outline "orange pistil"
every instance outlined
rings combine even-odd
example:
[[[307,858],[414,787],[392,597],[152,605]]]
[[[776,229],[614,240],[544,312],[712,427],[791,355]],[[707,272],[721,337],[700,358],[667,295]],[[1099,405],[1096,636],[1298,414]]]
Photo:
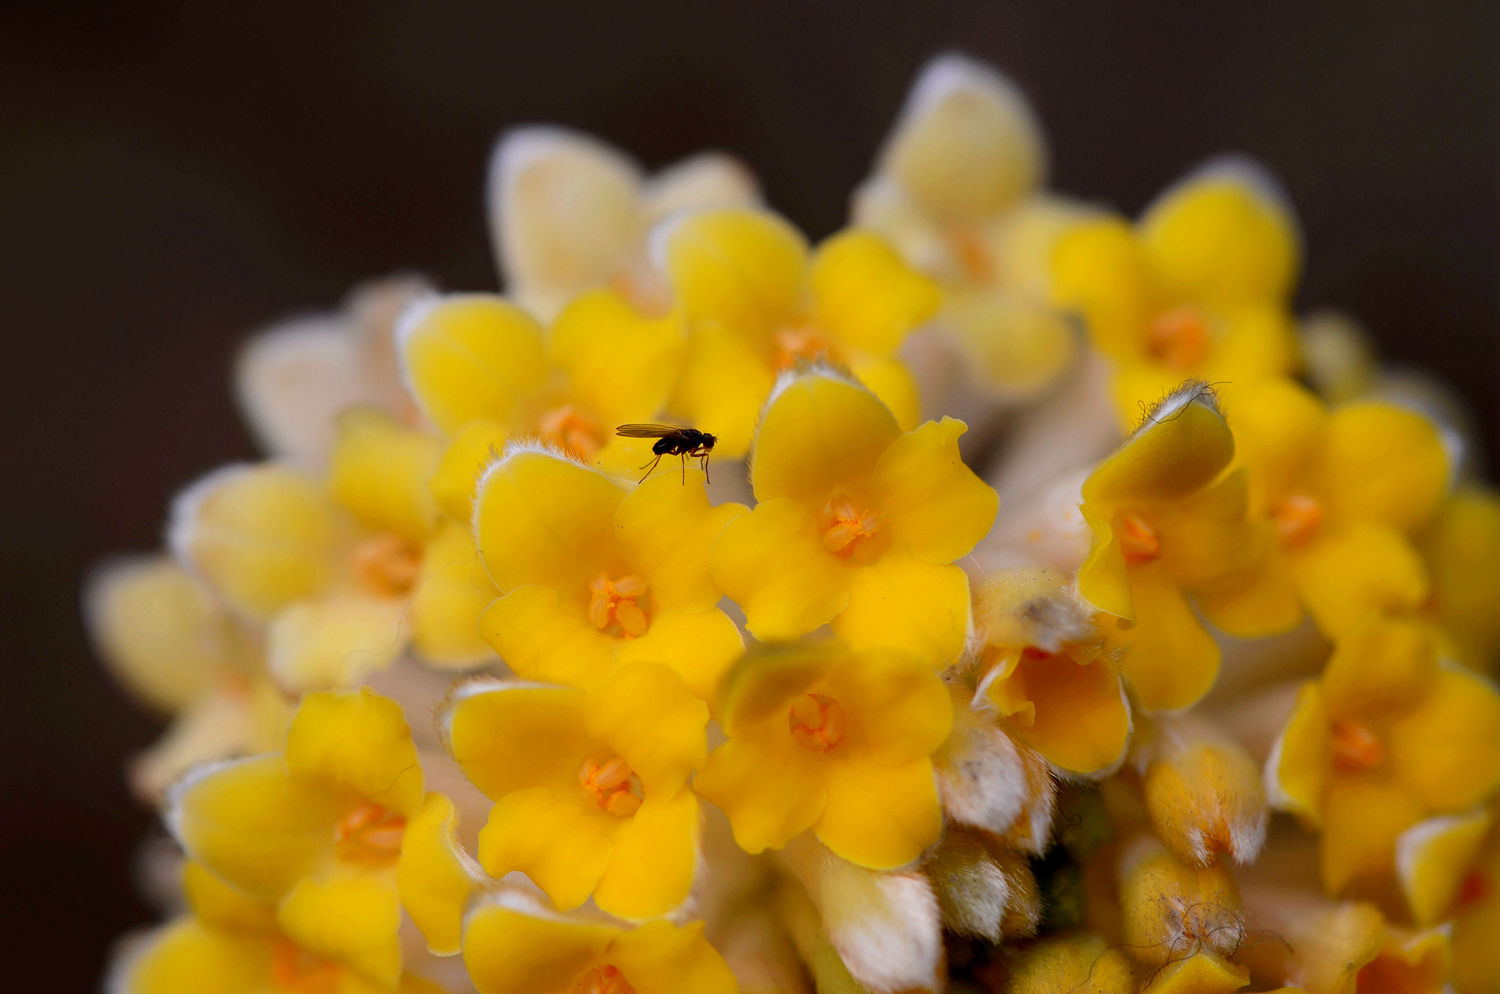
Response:
[[[335,839],[339,857],[345,861],[369,865],[383,865],[394,861],[400,854],[406,826],[406,818],[378,805],[366,802],[349,811],[335,826]]]
[[[780,327],[774,334],[774,346],[773,365],[778,373],[797,367],[799,362],[830,358],[833,353],[831,342],[816,328],[805,324]]]
[[[880,529],[881,520],[875,513],[861,507],[848,497],[837,497],[830,500],[823,510],[820,521],[822,528],[822,544],[827,551],[846,557],[852,556],[872,539]]]
[[[592,798],[601,810],[620,817],[629,817],[639,809],[643,800],[640,782],[623,758],[615,756],[602,763],[585,761],[578,774],[579,782],[585,793]]]
[[[338,989],[340,977],[337,965],[317,957],[284,937],[278,937],[272,945],[271,964],[272,981],[276,989],[297,994],[333,994]]]
[[[1210,344],[1208,325],[1202,314],[1192,308],[1179,308],[1161,314],[1151,323],[1146,334],[1146,351],[1154,358],[1173,369],[1186,372],[1197,368],[1207,356]]]
[[[635,989],[615,966],[606,965],[585,971],[579,978],[568,994],[635,994]]]
[[[1293,495],[1278,501],[1272,506],[1269,513],[1281,543],[1286,546],[1295,546],[1306,542],[1317,530],[1323,519],[1323,506],[1314,498],[1303,495]]]
[[[396,597],[408,594],[416,582],[420,571],[422,551],[419,547],[396,535],[388,534],[374,537],[360,543],[353,551],[351,565],[356,581],[369,592],[382,597]]]
[[[964,275],[969,281],[986,284],[993,282],[997,274],[996,260],[985,241],[979,234],[969,229],[961,228],[949,232],[947,236],[948,246]]]
[[[604,445],[604,436],[598,421],[571,404],[565,404],[545,412],[538,421],[538,431],[541,438],[575,459],[586,462],[591,461]]]
[[[1126,513],[1119,516],[1117,536],[1126,561],[1132,563],[1143,563],[1156,559],[1160,553],[1160,541],[1154,529],[1138,516]]]
[[[1347,772],[1357,772],[1369,770],[1379,765],[1384,760],[1384,749],[1380,741],[1368,727],[1353,721],[1344,719],[1335,719],[1332,724],[1332,745],[1335,764]]]
[[[796,699],[789,710],[789,724],[792,737],[798,746],[809,751],[826,752],[841,744],[847,729],[847,718],[844,710],[835,699],[822,694],[805,694]]]
[[[638,602],[647,596],[648,588],[644,580],[636,575],[626,575],[613,580],[605,573],[599,573],[589,584],[590,600],[587,611],[589,622],[601,631],[608,631],[616,625],[622,638],[632,638],[644,635],[649,627],[649,620],[644,608]]]

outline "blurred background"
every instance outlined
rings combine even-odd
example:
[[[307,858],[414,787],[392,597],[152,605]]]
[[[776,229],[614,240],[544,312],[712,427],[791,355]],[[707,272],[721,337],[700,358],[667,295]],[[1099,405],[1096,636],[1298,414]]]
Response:
[[[79,573],[108,552],[154,547],[172,493],[211,466],[254,455],[227,388],[235,345],[255,327],[297,310],[332,307],[353,282],[398,269],[422,270],[448,289],[492,289],[495,282],[481,212],[481,183],[491,140],[510,124],[555,120],[597,133],[654,166],[707,146],[735,151],[758,171],[770,202],[816,237],[835,229],[921,62],[950,47],[998,64],[1030,93],[1050,136],[1055,187],[1134,212],[1184,170],[1212,153],[1240,149],[1262,159],[1284,180],[1303,223],[1307,253],[1299,306],[1339,304],[1367,322],[1391,360],[1423,363],[1451,382],[1475,409],[1494,466],[1497,426],[1496,14],[1493,4],[1101,2],[789,3],[438,4],[383,0],[356,5],[8,1],[0,12],[0,309],[6,388],[3,568],[7,640],[0,722],[0,893],[6,901],[7,985],[61,991],[94,990],[112,937],[153,917],[131,881],[134,852],[152,820],[125,792],[121,763],[156,734],[157,723],[110,686],[89,654],[78,621]]]

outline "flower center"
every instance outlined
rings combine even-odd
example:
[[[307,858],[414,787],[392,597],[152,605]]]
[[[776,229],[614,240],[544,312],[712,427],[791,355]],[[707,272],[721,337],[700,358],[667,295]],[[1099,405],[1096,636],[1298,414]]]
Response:
[[[579,976],[569,994],[635,994],[635,989],[615,966],[608,965],[591,969]]]
[[[833,353],[832,343],[815,327],[810,325],[789,325],[777,329],[773,337],[773,365],[778,373],[794,368],[801,362],[829,358]]]
[[[847,728],[847,714],[835,699],[822,694],[805,694],[795,699],[789,710],[789,725],[792,736],[798,746],[809,751],[826,752],[837,746],[844,738]]]
[[[1281,543],[1286,546],[1295,546],[1306,542],[1317,530],[1323,518],[1323,506],[1314,498],[1303,495],[1293,495],[1278,501],[1272,506],[1269,513]]]
[[[880,530],[881,520],[875,513],[858,505],[850,498],[841,496],[831,499],[825,507],[821,516],[823,548],[834,554],[849,557],[873,539]]]
[[[271,958],[271,975],[275,989],[300,994],[334,994],[338,987],[340,978],[337,965],[316,956],[284,937],[278,937],[272,945]]]
[[[1384,760],[1384,749],[1378,737],[1365,725],[1345,719],[1335,719],[1332,723],[1332,746],[1335,765],[1348,772],[1357,772],[1369,770],[1379,765]]]
[[[645,634],[649,627],[648,616],[639,602],[648,595],[648,586],[642,578],[629,574],[613,579],[601,572],[589,584],[590,600],[587,613],[590,623],[602,631],[617,629],[620,637],[633,638]]]
[[[1147,329],[1146,350],[1151,357],[1176,370],[1189,371],[1199,366],[1207,356],[1210,342],[1208,325],[1202,314],[1194,309],[1185,307],[1171,310],[1157,316]]]
[[[643,789],[639,780],[622,757],[614,756],[602,763],[585,761],[578,774],[579,783],[585,794],[591,798],[601,810],[620,817],[629,817],[638,810],[643,800]]]
[[[349,811],[335,826],[335,841],[338,855],[343,861],[369,865],[383,865],[394,861],[400,854],[406,826],[406,818],[378,805],[366,802]]]
[[[972,282],[987,284],[993,282],[997,274],[996,259],[983,238],[975,231],[965,228],[950,231],[947,236],[948,247],[958,264],[965,278]]]
[[[1148,562],[1157,558],[1160,553],[1160,540],[1155,530],[1140,517],[1129,513],[1124,513],[1119,516],[1116,532],[1122,551],[1127,562],[1134,563]]]
[[[352,554],[352,569],[357,583],[376,596],[395,597],[407,595],[415,585],[420,569],[422,551],[419,547],[396,535],[386,534],[370,538],[357,545]]]
[[[604,438],[599,422],[573,405],[565,404],[544,412],[538,423],[538,431],[543,440],[555,446],[569,456],[586,462],[592,460],[603,446]]]

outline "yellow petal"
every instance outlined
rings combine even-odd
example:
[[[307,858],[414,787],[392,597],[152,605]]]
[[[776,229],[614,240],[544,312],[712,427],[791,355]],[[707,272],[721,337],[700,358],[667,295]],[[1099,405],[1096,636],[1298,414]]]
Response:
[[[144,946],[115,968],[111,977],[121,994],[195,994],[209,988],[217,994],[263,994],[271,968],[271,945],[265,938],[212,928],[193,918],[182,918],[153,933]]]
[[[716,435],[715,456],[726,459],[739,459],[749,450],[761,408],[773,385],[774,371],[763,347],[716,320],[702,320],[691,326],[682,372],[668,406],[670,410],[681,413],[696,427]]]
[[[704,922],[693,922],[680,927],[665,921],[654,921],[624,933],[609,957],[626,979],[642,994],[668,994],[679,990],[705,994],[736,994],[738,988],[734,976],[722,957],[704,937]]]
[[[929,758],[892,766],[852,759],[829,764],[826,779],[826,804],[814,828],[817,837],[836,854],[858,865],[873,869],[891,869],[914,861],[926,848],[936,842],[943,827],[934,771]]]
[[[1041,299],[1011,292],[996,292],[988,287],[967,293],[950,291],[938,322],[954,333],[975,365],[971,368],[977,379],[999,399],[1021,402],[1039,397],[1073,365],[1082,344],[1076,328],[1063,312]]]
[[[282,932],[302,949],[336,963],[343,964],[387,990],[396,987],[401,971],[400,930],[401,911],[394,881],[387,876],[357,873],[324,878],[302,879],[280,904],[277,915]]]
[[[821,690],[837,700],[855,722],[846,739],[846,754],[855,753],[885,765],[901,765],[913,760],[930,757],[947,739],[953,723],[952,700],[948,689],[929,660],[921,656],[890,649],[851,650],[832,644],[812,650],[828,659]]]
[[[1500,645],[1500,614],[1493,607],[1500,599],[1500,572],[1493,567],[1500,558],[1500,499],[1493,490],[1472,485],[1455,493],[1446,503],[1425,540],[1423,551],[1432,580],[1432,607],[1453,642],[1460,661],[1474,669],[1489,669]]]
[[[471,523],[477,486],[486,469],[499,459],[504,449],[507,435],[504,425],[491,420],[477,420],[465,424],[453,438],[443,453],[430,483],[434,499],[442,512],[467,527]]]
[[[648,581],[656,605],[687,611],[703,611],[717,604],[721,596],[708,571],[709,551],[729,521],[748,512],[746,506],[732,502],[711,507],[701,476],[696,469],[686,485],[669,473],[650,476],[625,496],[614,515],[615,536],[633,551],[633,560]]]
[[[1212,864],[1222,852],[1241,865],[1253,862],[1265,838],[1268,815],[1260,769],[1245,750],[1232,741],[1181,736],[1168,732],[1155,760],[1147,768],[1144,779],[1146,805],[1158,834],[1171,850],[1185,863],[1200,865]]]
[[[633,662],[619,667],[614,674],[587,695],[589,737],[608,744],[624,759],[639,778],[648,795],[676,793],[692,771],[702,766],[706,758],[705,731],[709,716],[708,707],[693,694],[681,677],[664,666]]]
[[[1307,494],[1309,486],[1322,487],[1320,462],[1326,451],[1329,418],[1322,403],[1310,391],[1288,379],[1275,378],[1246,383],[1232,383],[1225,386],[1224,407],[1234,433],[1236,466],[1248,466],[1252,508],[1262,514],[1274,501],[1290,495]]]
[[[115,676],[140,698],[161,711],[177,711],[208,691],[221,676],[221,667],[247,666],[253,657],[248,638],[215,602],[210,593],[176,562],[163,556],[143,556],[109,562],[89,576],[83,598],[88,627],[98,651]]]
[[[1291,812],[1311,826],[1321,825],[1324,791],[1332,761],[1332,745],[1328,707],[1317,684],[1308,682],[1301,689],[1292,713],[1276,740],[1266,764],[1266,780],[1271,803],[1279,809]]]
[[[275,904],[262,900],[234,887],[200,863],[189,860],[182,866],[181,881],[183,897],[193,914],[207,924],[224,929],[248,932],[272,932],[276,929]]]
[[[1352,522],[1338,527],[1325,528],[1303,545],[1288,551],[1286,559],[1310,614],[1324,633],[1336,638],[1357,628],[1371,613],[1397,613],[1415,608],[1425,599],[1428,584],[1422,563],[1409,542],[1392,527],[1371,523]]]
[[[897,438],[879,457],[876,468],[876,486],[894,545],[920,559],[935,563],[948,563],[967,555],[993,524],[999,503],[998,495],[965,465],[959,453],[958,439],[968,428],[963,422],[945,416],[940,422],[929,422]]]
[[[889,409],[901,431],[908,431],[916,427],[921,420],[922,402],[918,386],[911,369],[899,356],[856,355],[850,358],[847,365],[854,378],[878,398]]]
[[[1442,812],[1464,810],[1493,795],[1500,786],[1500,692],[1487,678],[1453,664],[1446,664],[1437,674],[1428,693],[1410,709],[1392,721],[1387,738],[1392,767],[1396,776],[1430,809]]]
[[[909,267],[883,239],[869,232],[850,230],[834,236],[819,246],[808,273],[815,325],[832,336],[847,351],[887,355],[896,351],[909,333],[933,315],[940,301],[940,291],[932,281]]]
[[[1283,299],[1290,290],[1299,264],[1300,253],[1295,223],[1282,195],[1253,163],[1228,161],[1212,165],[1170,190],[1148,210],[1141,222],[1141,237],[1154,272],[1170,295],[1219,306],[1251,300]]]
[[[546,785],[576,785],[580,767],[592,747],[587,698],[583,691],[570,688],[529,684],[516,680],[474,680],[457,688],[440,714],[439,725],[449,752],[461,766],[466,777],[490,798],[497,799],[517,790]]]
[[[592,686],[607,676],[612,669],[617,651],[617,641],[589,623],[580,607],[560,604],[557,592],[552,587],[525,585],[516,588],[490,604],[479,618],[479,632],[515,674],[529,679],[580,686]]]
[[[714,320],[740,334],[763,337],[794,319],[800,307],[807,262],[807,247],[800,234],[782,219],[768,212],[731,208],[701,211],[670,225],[661,235],[664,268],[689,322]]]
[[[831,621],[834,631],[852,647],[883,646],[912,652],[935,666],[959,658],[970,631],[970,602],[967,576],[959,566],[934,564],[890,553],[869,566],[856,567],[849,572],[848,606]]]
[[[567,994],[583,974],[599,963],[620,934],[619,928],[587,919],[570,919],[543,908],[531,900],[513,892],[502,892],[498,900],[477,909],[466,918],[464,934],[464,962],[480,994]]]
[[[1418,822],[1424,813],[1419,801],[1401,785],[1383,779],[1333,779],[1325,793],[1323,835],[1320,841],[1320,873],[1326,892],[1337,895],[1356,879],[1387,879],[1393,876],[1396,839],[1407,829]]]
[[[826,623],[847,606],[851,570],[844,561],[825,551],[813,513],[789,498],[763,500],[749,513],[729,521],[711,550],[710,569],[715,585],[744,610],[748,629],[760,640],[794,639]]]
[[[484,610],[499,594],[482,567],[469,529],[451,520],[444,520],[425,545],[420,572],[411,605],[411,624],[414,647],[426,662],[442,666],[463,667],[471,666],[493,658],[492,650],[479,634],[479,620]]]
[[[309,689],[345,687],[357,683],[369,674],[386,668],[402,653],[408,636],[402,600],[349,593],[295,603],[276,614],[267,631],[267,666],[280,685],[293,692]]]
[[[684,330],[677,314],[655,319],[638,313],[619,293],[601,288],[575,297],[560,313],[548,333],[547,349],[551,361],[565,373],[572,398],[609,424],[650,420],[660,413],[677,378],[686,345]]]
[[[1012,961],[1006,988],[1016,994],[1134,994],[1139,988],[1129,960],[1122,951],[1105,943],[1104,939],[1092,935],[1063,933],[1042,938],[1020,950]]]
[[[329,486],[332,497],[364,524],[375,530],[396,533],[411,541],[420,541],[432,528],[438,511],[428,483],[438,465],[442,449],[439,439],[408,428],[391,415],[374,407],[358,407],[340,413],[329,473]]]
[[[169,798],[168,825],[189,855],[242,890],[266,899],[278,898],[319,865],[333,847],[333,828],[339,814],[336,798],[308,797],[295,789],[279,754],[234,761],[202,769],[176,786]]]
[[[699,858],[699,814],[697,797],[686,788],[664,797],[653,797],[649,791],[639,809],[619,825],[612,835],[609,863],[595,889],[594,901],[601,910],[621,918],[637,920],[665,915],[681,905],[689,896]]]
[[[503,592],[525,584],[538,583],[555,588],[561,597],[584,599],[588,582],[602,568],[624,559],[614,538],[613,518],[625,491],[621,485],[597,471],[551,453],[523,450],[513,451],[487,471],[480,484],[474,510],[474,532],[485,569]]]
[[[1052,300],[1082,314],[1091,343],[1109,358],[1116,360],[1136,359],[1143,356],[1147,309],[1153,303],[1145,253],[1128,224],[1117,218],[1101,218],[1081,223],[1060,237],[1052,257]]]
[[[1404,709],[1421,700],[1429,691],[1438,673],[1438,659],[1431,635],[1424,627],[1408,619],[1373,616],[1339,639],[1320,679],[1321,689],[1330,711],[1339,716],[1359,716]]]
[[[895,130],[882,153],[879,171],[891,176],[924,209],[945,222],[977,222],[1007,208],[1040,185],[1045,167],[1045,150],[1040,129],[1024,97],[1007,78],[985,65],[949,53],[930,61],[915,84]]]
[[[1102,658],[1080,663],[1064,653],[1035,660],[1021,660],[1026,696],[1035,713],[1029,726],[1014,728],[1012,733],[1040,752],[1051,763],[1070,772],[1089,774],[1111,767],[1121,759],[1130,734],[1130,716],[1118,673]],[[1003,680],[990,683],[992,689],[1002,686]]]
[[[1493,883],[1500,878],[1500,846],[1492,846],[1476,870],[1479,882],[1488,884],[1487,892],[1476,901],[1465,906],[1453,926],[1453,985],[1462,994],[1492,994],[1494,978],[1500,975],[1500,946],[1493,939],[1500,930],[1500,904]]]
[[[1182,864],[1156,839],[1145,833],[1126,845],[1119,858],[1118,881],[1123,918],[1123,936],[1137,959],[1163,967],[1195,952],[1206,951],[1229,957],[1238,951],[1245,937],[1246,922],[1235,881],[1223,864],[1200,867]]]
[[[701,152],[663,167],[647,181],[643,194],[645,212],[652,221],[659,221],[676,212],[724,206],[756,207],[760,199],[756,178],[745,165],[731,155],[718,152]]]
[[[526,873],[561,910],[570,910],[586,902],[610,861],[613,814],[585,808],[581,790],[574,796],[560,797],[544,786],[519,790],[498,799],[479,837],[479,860],[490,874],[497,877],[516,870]]]
[[[1435,425],[1415,412],[1380,402],[1357,402],[1343,406],[1332,413],[1329,423],[1328,464],[1329,498],[1334,508],[1351,517],[1386,523],[1408,532],[1431,517],[1448,491],[1449,462]]]
[[[267,464],[227,467],[202,479],[176,498],[169,535],[175,552],[199,571],[237,609],[259,620],[267,619],[283,606],[321,591],[332,582],[354,536],[352,520],[328,500],[318,480],[283,466]]]
[[[1131,596],[1132,571],[1127,562],[1120,540],[1115,531],[1112,511],[1084,504],[1078,508],[1092,535],[1092,542],[1088,554],[1076,571],[1076,588],[1080,598],[1097,610],[1129,622],[1134,622],[1137,612]]]
[[[1481,848],[1494,821],[1494,816],[1482,808],[1463,814],[1426,819],[1401,834],[1396,847],[1398,878],[1409,908],[1418,926],[1431,926],[1446,917],[1461,889],[1464,880],[1480,854]]]
[[[744,642],[738,627],[723,611],[713,608],[700,612],[664,611],[653,618],[645,635],[618,643],[615,649],[615,662],[618,667],[633,662],[660,663],[677,673],[696,697],[704,701],[711,701],[721,678],[743,651]]]
[[[1267,551],[1261,561],[1243,569],[1194,588],[1194,602],[1208,622],[1222,632],[1240,638],[1260,638],[1290,630],[1302,619],[1302,609],[1295,583],[1281,559],[1272,551]],[[1248,537],[1256,537],[1252,530]]]
[[[1220,648],[1199,622],[1181,591],[1165,573],[1150,564],[1131,570],[1131,593],[1136,615],[1136,626],[1125,631],[1115,624],[1109,641],[1130,648],[1123,664],[1123,674],[1145,710],[1176,710],[1195,704],[1212,687],[1220,665]]]
[[[1299,372],[1301,361],[1294,320],[1281,301],[1243,303],[1216,315],[1218,335],[1198,374],[1208,382],[1239,382],[1250,383],[1262,378],[1286,376]]]
[[[170,787],[192,768],[203,763],[269,751],[277,747],[291,711],[284,693],[264,677],[244,686],[231,680],[201,696],[177,715],[167,730],[147,749],[132,758],[128,777],[136,794],[159,806]]]
[[[1249,972],[1210,951],[1196,952],[1182,961],[1169,964],[1156,974],[1145,989],[1148,994],[1228,994],[1249,985]]]
[[[428,417],[449,436],[471,421],[484,419],[518,427],[529,404],[545,383],[548,371],[542,329],[529,315],[500,297],[473,294],[435,297],[406,312],[397,334],[406,383]]]
[[[321,692],[305,694],[288,731],[284,760],[290,776],[321,793],[345,793],[410,818],[421,806],[423,795],[422,772],[410,731],[400,705],[366,688],[340,692]]]
[[[781,729],[762,724],[741,730],[711,753],[704,768],[695,777],[693,790],[727,814],[738,846],[753,855],[769,848],[780,848],[797,835],[813,826],[825,808],[824,766],[812,753],[799,749],[788,734],[784,717]]]
[[[476,886],[474,870],[456,838],[457,817],[452,801],[440,793],[428,793],[420,812],[406,825],[397,871],[398,890],[402,906],[426,939],[429,950],[436,955],[449,956],[459,953],[463,915],[468,898]]]
[[[1087,503],[1106,504],[1128,501],[1161,501],[1184,497],[1214,481],[1229,463],[1234,451],[1234,438],[1212,395],[1201,386],[1188,383],[1163,402],[1119,449],[1100,463],[1083,485],[1083,497]]]

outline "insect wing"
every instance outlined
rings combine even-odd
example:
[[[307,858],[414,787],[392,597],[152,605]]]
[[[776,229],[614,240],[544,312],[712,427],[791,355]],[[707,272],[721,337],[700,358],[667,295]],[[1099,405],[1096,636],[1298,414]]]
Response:
[[[665,424],[644,423],[640,424],[629,424],[618,426],[616,432],[618,436],[641,438],[653,438],[674,437],[683,434],[687,429],[680,426]]]

